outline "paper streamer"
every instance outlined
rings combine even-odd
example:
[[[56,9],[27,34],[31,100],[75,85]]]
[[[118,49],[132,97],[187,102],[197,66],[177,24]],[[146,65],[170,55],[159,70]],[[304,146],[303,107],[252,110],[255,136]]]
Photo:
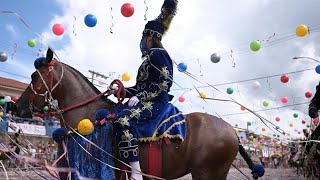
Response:
[[[144,0],[144,4],[146,9],[145,10],[144,16],[144,20],[147,21],[147,12],[149,8],[148,8],[146,0]]]
[[[112,14],[113,9],[111,5],[110,10],[110,18],[111,16],[110,25],[110,33],[113,34],[113,29],[114,25],[113,20],[114,18]]]
[[[13,52],[11,55],[11,60],[14,60],[14,57],[17,51],[18,44],[16,43],[14,43]]]
[[[237,66],[236,65],[235,60],[233,56],[233,50],[231,48],[230,52],[230,56],[232,59],[233,67]]]
[[[76,19],[77,21],[76,16],[73,16],[74,19],[73,24],[73,32],[74,36],[77,36],[77,33],[75,32],[76,30],[75,25]]]

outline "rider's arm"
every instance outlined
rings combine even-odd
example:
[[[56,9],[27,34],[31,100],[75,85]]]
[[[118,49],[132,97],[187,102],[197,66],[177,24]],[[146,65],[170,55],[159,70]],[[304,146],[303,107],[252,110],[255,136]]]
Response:
[[[126,92],[126,98],[131,98],[131,97],[136,95],[137,94],[137,90],[136,86],[131,87],[125,88]]]
[[[320,82],[318,86],[317,84],[316,91],[316,92],[309,105],[309,115],[311,118],[315,118],[318,117],[318,111],[320,108]]]
[[[149,71],[149,75],[151,80],[147,82],[145,82],[144,88],[139,91],[136,96],[137,96],[139,100],[151,100],[159,96],[159,94],[163,93],[164,92],[168,93],[169,90],[172,85],[172,74],[173,76],[172,67],[172,62],[169,55],[168,54],[165,50],[161,49],[156,49],[150,54],[149,59],[151,70]]]

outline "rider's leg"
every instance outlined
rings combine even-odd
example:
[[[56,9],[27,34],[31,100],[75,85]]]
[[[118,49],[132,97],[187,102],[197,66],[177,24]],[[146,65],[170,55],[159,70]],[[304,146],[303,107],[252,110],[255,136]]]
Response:
[[[131,174],[131,178],[135,179],[136,180],[143,180],[141,173],[140,163],[139,162],[138,155],[139,150],[138,149],[138,142],[134,132],[133,127],[128,126],[131,124],[127,123],[123,123],[127,118],[128,117],[124,116],[119,118],[118,119],[115,123],[117,131],[116,136],[117,141],[119,150],[120,159],[126,163],[130,164],[132,173]]]

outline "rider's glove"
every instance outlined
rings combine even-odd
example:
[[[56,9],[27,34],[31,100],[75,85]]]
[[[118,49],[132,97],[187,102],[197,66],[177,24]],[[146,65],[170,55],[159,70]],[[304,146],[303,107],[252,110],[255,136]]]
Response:
[[[128,106],[130,107],[135,106],[138,104],[139,100],[136,96],[134,96],[130,98],[128,102]]]
[[[113,93],[118,90],[118,87],[113,85],[110,85],[108,88],[108,90],[112,91]]]
[[[252,173],[254,177],[262,177],[264,175],[265,171],[263,166],[259,164],[254,164],[250,169],[252,170],[251,174]]]

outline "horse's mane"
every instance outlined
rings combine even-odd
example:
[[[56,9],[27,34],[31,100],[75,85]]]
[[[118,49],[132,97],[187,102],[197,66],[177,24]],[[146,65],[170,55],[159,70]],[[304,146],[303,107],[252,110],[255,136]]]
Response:
[[[64,63],[60,62],[61,64],[70,70],[74,72],[82,78],[97,94],[99,94],[102,92],[96,88],[83,74],[74,68],[69,65],[68,65]],[[106,97],[107,96],[102,96],[101,98],[107,103],[110,105],[112,105],[112,106],[116,104],[111,100]]]

